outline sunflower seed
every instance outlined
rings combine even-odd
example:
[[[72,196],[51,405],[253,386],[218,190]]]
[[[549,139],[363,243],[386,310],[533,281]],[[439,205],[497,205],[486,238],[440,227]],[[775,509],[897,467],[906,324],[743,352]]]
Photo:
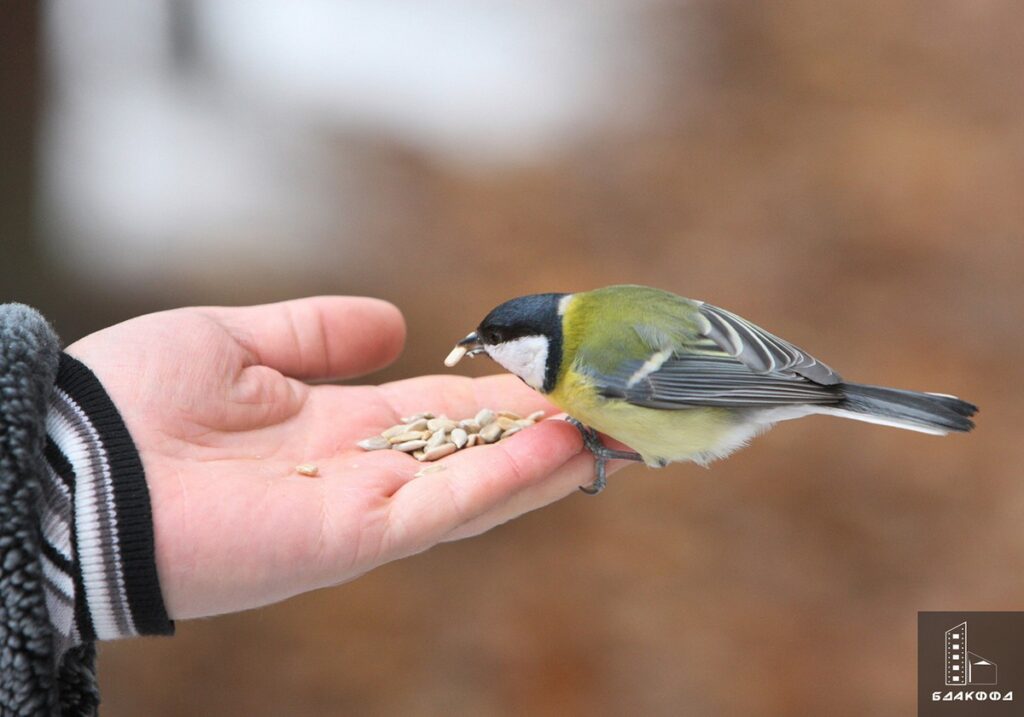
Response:
[[[452,443],[445,443],[445,444],[425,450],[424,460],[431,461],[447,456],[455,452],[458,448]]]
[[[466,432],[471,434],[479,432],[481,427],[479,423],[474,419],[464,419],[459,422],[459,426],[465,430]]]
[[[443,430],[436,430],[431,437],[427,440],[426,447],[427,450],[438,446],[442,444],[446,441],[446,432]]]
[[[509,429],[516,425],[516,420],[518,419],[513,419],[506,416],[499,416],[495,422],[504,430]]]
[[[522,418],[519,414],[509,411],[499,411],[497,416],[508,418],[514,420],[518,420]]]
[[[411,452],[423,448],[427,445],[427,441],[421,439],[411,440],[396,444],[392,447],[396,450],[404,452]]]
[[[435,417],[435,414],[431,412],[421,412],[402,418],[401,420],[403,424],[411,423],[420,419],[431,419]]]
[[[406,431],[422,431],[427,429],[429,422],[427,418],[421,418],[416,420],[405,425]]]
[[[394,436],[388,439],[393,444],[398,444],[410,441],[423,439],[429,435],[429,432],[419,431],[408,431]]]
[[[467,448],[477,445],[480,440],[480,434],[474,433],[468,435],[467,442],[465,446]]]
[[[453,444],[459,449],[463,448],[467,444],[469,436],[465,430],[461,428],[456,428],[451,431],[450,438]]]
[[[454,367],[464,357],[468,350],[466,347],[457,345],[444,360],[444,365],[448,367]]]
[[[415,450],[412,454],[415,459],[421,462],[425,460],[425,450]]]
[[[457,423],[445,417],[440,417],[428,421],[427,428],[432,431],[442,430],[449,431],[457,427]]]
[[[490,423],[483,427],[478,435],[485,443],[493,443],[498,440],[502,432],[501,426],[496,423]]]
[[[502,440],[523,430],[523,427],[515,425],[502,432],[501,439]]]
[[[527,420],[534,422],[541,420],[545,416],[545,412],[543,410],[539,410],[534,412],[527,416]]]
[[[381,437],[389,439],[402,433],[408,432],[404,424],[397,424],[381,432]]]
[[[295,472],[301,475],[309,477],[315,477],[319,475],[319,469],[317,465],[312,463],[303,463],[295,467]]]
[[[370,451],[385,449],[390,448],[391,445],[389,440],[382,436],[373,436],[357,442],[357,446],[365,450]]]
[[[495,413],[489,409],[485,408],[476,414],[475,420],[481,429],[495,420]]]

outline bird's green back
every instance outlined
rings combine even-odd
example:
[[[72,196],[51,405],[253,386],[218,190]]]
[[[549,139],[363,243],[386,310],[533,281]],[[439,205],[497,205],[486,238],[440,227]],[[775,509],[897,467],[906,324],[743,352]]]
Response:
[[[575,366],[585,366],[600,373],[613,373],[624,362],[648,357],[654,352],[668,349],[678,351],[711,349],[701,331],[703,325],[698,311],[699,303],[662,290],[636,285],[615,285],[573,295],[563,318],[563,357],[561,373]]]

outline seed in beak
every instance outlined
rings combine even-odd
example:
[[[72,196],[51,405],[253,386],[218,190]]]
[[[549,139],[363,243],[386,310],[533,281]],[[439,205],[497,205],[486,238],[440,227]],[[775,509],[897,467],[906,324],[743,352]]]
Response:
[[[458,364],[461,359],[465,356],[468,350],[466,347],[456,345],[444,361],[444,365],[450,368]]]
[[[474,356],[482,352],[482,348],[480,344],[479,338],[476,332],[472,332],[459,341],[444,361],[445,365],[450,368],[455,366],[466,355]]]

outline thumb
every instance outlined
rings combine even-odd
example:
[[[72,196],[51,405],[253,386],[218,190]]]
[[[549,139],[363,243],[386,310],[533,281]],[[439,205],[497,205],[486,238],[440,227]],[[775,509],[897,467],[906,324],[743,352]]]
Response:
[[[254,355],[256,362],[274,369],[289,377],[305,380],[351,378],[382,368],[392,362],[401,351],[405,337],[405,323],[400,311],[393,305],[383,300],[361,297],[321,296],[248,307],[211,307],[202,310],[222,325],[243,347]]]

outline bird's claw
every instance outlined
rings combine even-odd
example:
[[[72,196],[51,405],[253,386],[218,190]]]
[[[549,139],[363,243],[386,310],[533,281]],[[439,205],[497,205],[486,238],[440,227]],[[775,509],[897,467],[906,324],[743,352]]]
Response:
[[[575,418],[569,417],[566,420],[580,431],[585,446],[595,459],[595,478],[591,486],[579,486],[580,490],[589,495],[596,495],[604,489],[607,481],[606,470],[606,465],[609,460],[616,459],[639,461],[643,460],[639,453],[610,449],[603,445],[598,434],[594,429],[587,426]]]

